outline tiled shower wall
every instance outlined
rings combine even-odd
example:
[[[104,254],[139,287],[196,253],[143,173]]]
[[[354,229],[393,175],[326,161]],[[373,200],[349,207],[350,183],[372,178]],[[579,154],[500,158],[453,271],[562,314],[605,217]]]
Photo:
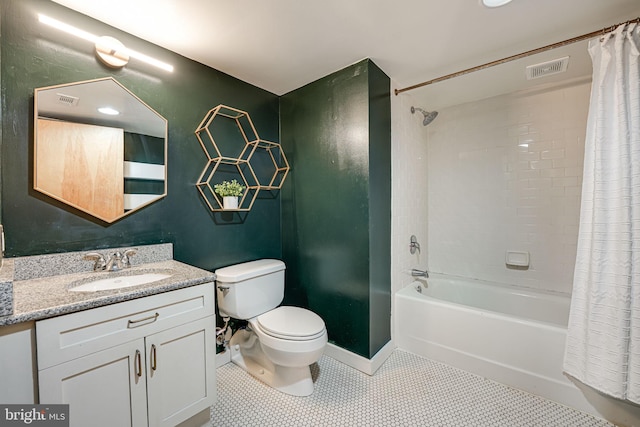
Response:
[[[422,126],[422,113],[410,114],[411,106],[424,107],[414,103],[409,93],[398,96],[391,95],[392,137],[392,204],[391,269],[392,293],[413,281],[409,271],[413,268],[427,268],[427,230],[428,226],[427,217],[427,128]],[[411,255],[409,249],[410,235],[416,235],[421,246],[421,252]]]
[[[430,270],[460,276],[562,292],[571,292],[579,218],[585,133],[591,82],[584,79],[561,85],[505,95],[443,109],[428,129],[427,180],[428,192],[428,247]],[[504,255],[507,250],[530,252],[530,267],[526,269],[507,268]],[[394,194],[417,190],[407,190],[405,178],[411,171],[398,173],[394,168]],[[394,146],[399,153],[398,161],[413,156]],[[394,224],[403,220],[394,216]]]

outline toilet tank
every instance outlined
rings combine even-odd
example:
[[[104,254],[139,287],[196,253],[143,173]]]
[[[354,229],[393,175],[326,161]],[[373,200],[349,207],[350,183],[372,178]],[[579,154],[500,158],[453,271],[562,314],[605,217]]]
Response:
[[[233,265],[215,270],[216,277],[216,291],[218,308],[221,316],[228,316],[238,319],[250,319],[275,308],[282,302],[284,295],[284,279],[285,265],[282,261],[273,259],[263,259],[245,263]]]

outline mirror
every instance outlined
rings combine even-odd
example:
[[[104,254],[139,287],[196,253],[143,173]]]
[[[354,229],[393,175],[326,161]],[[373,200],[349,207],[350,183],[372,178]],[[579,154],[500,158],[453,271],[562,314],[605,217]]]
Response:
[[[106,222],[111,223],[164,197],[167,192],[166,168],[167,164],[167,120],[161,116],[112,77],[34,89],[34,189]]]

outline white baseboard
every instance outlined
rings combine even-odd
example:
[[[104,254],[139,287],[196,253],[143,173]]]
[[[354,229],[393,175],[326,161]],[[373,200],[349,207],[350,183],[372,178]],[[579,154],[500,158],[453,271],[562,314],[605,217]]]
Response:
[[[351,367],[369,375],[373,375],[392,353],[395,348],[393,341],[389,341],[386,345],[381,348],[371,360],[330,343],[328,343],[323,354]],[[215,355],[216,369],[231,361],[231,351],[228,350]]]
[[[227,350],[220,353],[217,353],[215,357],[216,368],[218,368],[222,366],[231,361],[231,350]]]
[[[328,343],[323,354],[351,367],[369,375],[373,375],[392,353],[395,348],[393,341],[390,341],[384,346],[370,359],[364,357],[356,354],[330,343]]]

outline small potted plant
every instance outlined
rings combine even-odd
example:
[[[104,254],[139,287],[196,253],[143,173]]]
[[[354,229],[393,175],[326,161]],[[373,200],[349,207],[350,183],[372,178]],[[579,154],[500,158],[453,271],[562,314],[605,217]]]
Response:
[[[226,180],[218,184],[214,184],[214,191],[223,198],[223,209],[238,209],[238,199],[243,193],[246,187],[238,182],[234,179],[230,182]]]

